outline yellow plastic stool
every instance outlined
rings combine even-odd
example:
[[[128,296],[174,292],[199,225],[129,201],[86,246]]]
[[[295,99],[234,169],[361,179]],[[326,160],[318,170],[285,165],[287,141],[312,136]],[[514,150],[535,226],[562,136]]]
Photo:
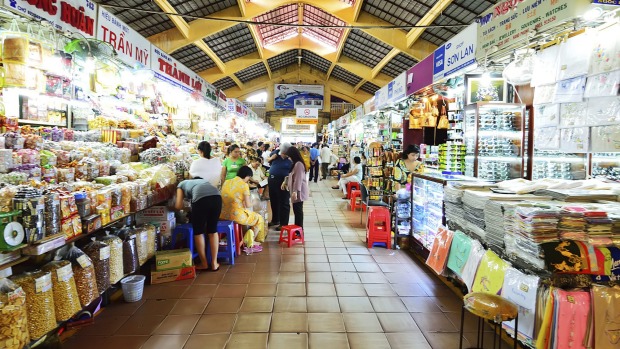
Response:
[[[464,302],[461,316],[460,339],[459,349],[462,349],[463,340],[465,309],[479,318],[478,325],[477,341],[476,348],[483,348],[484,336],[483,324],[484,320],[490,320],[495,324],[494,339],[492,348],[496,348],[496,342],[501,349],[501,339],[497,341],[497,328],[502,322],[507,321],[515,320],[515,336],[514,349],[518,348],[517,334],[518,328],[518,306],[502,297],[496,295],[479,292],[473,292],[464,296]]]

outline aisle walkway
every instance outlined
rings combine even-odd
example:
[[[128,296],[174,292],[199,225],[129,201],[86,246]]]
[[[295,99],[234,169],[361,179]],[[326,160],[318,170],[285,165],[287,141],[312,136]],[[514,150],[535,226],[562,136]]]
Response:
[[[311,183],[312,199],[304,205],[306,245],[289,248],[278,246],[276,233],[272,231],[262,253],[240,257],[234,266],[223,265],[219,273],[203,272],[194,280],[146,287],[143,301],[134,304],[121,303],[107,308],[96,320],[96,325],[84,329],[66,343],[65,348],[190,349],[231,348],[235,349],[270,348],[294,349],[299,348],[340,349],[425,348],[448,349],[458,348],[458,335],[461,301],[422,265],[403,252],[377,247],[370,250],[364,246],[365,229],[360,225],[360,212],[350,212],[339,191],[329,189],[334,181],[322,181],[317,184]],[[467,331],[474,331],[475,319],[467,319]],[[475,334],[468,332],[465,338],[475,338]]]

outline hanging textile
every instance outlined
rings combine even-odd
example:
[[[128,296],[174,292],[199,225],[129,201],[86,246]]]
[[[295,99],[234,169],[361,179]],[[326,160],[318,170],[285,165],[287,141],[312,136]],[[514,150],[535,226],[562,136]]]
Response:
[[[472,246],[472,239],[461,231],[456,231],[453,237],[448,259],[447,265],[448,269],[452,271],[458,276],[462,278],[464,268],[470,254]]]
[[[471,240],[471,250],[464,268],[463,269],[462,278],[464,282],[467,286],[469,291],[471,292],[475,277],[481,260],[485,253],[485,250],[481,243],[476,240]]]
[[[443,274],[446,264],[451,244],[453,239],[454,233],[446,228],[444,227],[440,227],[435,237],[433,245],[429,255],[427,259],[426,264],[434,271],[439,275]]]
[[[594,347],[597,349],[616,349],[620,347],[620,286],[610,287],[597,285],[593,285],[591,290],[592,294],[594,325]]]
[[[508,268],[505,273],[504,283],[502,289],[501,295],[519,306],[519,320],[518,325],[519,339],[529,343],[533,343],[536,317],[536,307],[538,287],[540,278],[537,276],[527,275],[513,268]],[[507,322],[503,322],[503,326],[510,333],[514,333],[515,320]]]
[[[480,262],[472,288],[472,292],[481,292],[495,294],[499,294],[504,282],[505,272],[510,266],[507,262],[503,260],[494,252],[490,250],[487,250]]]

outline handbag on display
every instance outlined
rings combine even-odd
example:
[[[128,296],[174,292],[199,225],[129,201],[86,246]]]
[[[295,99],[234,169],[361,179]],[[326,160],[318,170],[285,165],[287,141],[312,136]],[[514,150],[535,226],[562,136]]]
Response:
[[[446,112],[445,104],[442,107],[440,118],[438,122],[437,127],[439,129],[449,129],[449,121]]]

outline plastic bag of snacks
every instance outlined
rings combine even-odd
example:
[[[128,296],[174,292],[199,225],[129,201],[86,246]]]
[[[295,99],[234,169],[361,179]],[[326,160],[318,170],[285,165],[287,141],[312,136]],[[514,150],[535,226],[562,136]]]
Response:
[[[64,182],[69,183],[73,183],[75,180],[75,168],[59,168],[57,171],[57,176],[58,182],[62,183]]]
[[[113,235],[109,235],[109,232],[106,232],[106,236],[102,237],[100,240],[110,248],[110,259],[109,263],[110,267],[110,283],[115,284],[120,281],[124,275],[123,250],[123,244],[122,240],[118,237]]]
[[[41,166],[45,166],[47,165],[52,166],[56,166],[57,164],[57,155],[54,153],[48,150],[42,150],[40,153],[40,160]]]
[[[47,263],[42,269],[47,272],[50,272],[52,277],[52,287],[54,300],[56,320],[59,322],[65,321],[69,319],[82,309],[79,298],[71,264],[69,261],[63,260],[58,260]]]
[[[78,294],[82,308],[93,302],[99,295],[96,279],[95,270],[91,259],[83,251],[73,245],[67,252],[63,259],[69,260],[71,262]]]
[[[156,251],[157,229],[154,225],[150,224],[146,224],[141,227],[147,232],[147,259],[149,259],[155,256]]]
[[[55,328],[56,324],[55,308],[52,287],[52,280],[51,273],[38,270],[32,272],[19,275],[13,278],[13,282],[22,288],[26,295],[26,300],[28,323],[29,332],[32,339],[36,339],[40,338]]]
[[[13,199],[17,192],[17,187],[9,185],[0,188],[0,212],[8,212],[13,211]]]
[[[136,234],[129,228],[125,227],[115,233],[123,240],[123,270],[125,275],[135,273],[140,267],[139,263],[138,254],[136,243]]]
[[[114,185],[109,187],[109,189],[111,196],[111,207],[120,206],[121,204],[122,194],[120,186],[116,185]]]
[[[30,341],[28,325],[26,299],[26,295],[22,288],[21,288],[7,278],[12,275],[10,267],[0,271],[0,315],[0,330],[0,347],[8,349],[20,349],[26,346]]]
[[[92,260],[95,270],[97,286],[100,293],[105,292],[110,286],[110,247],[100,241],[96,241],[92,237],[92,241],[85,246],[83,250]]]
[[[135,230],[136,238],[136,245],[138,254],[139,266],[143,265],[148,259],[148,251],[149,253],[148,244],[149,239],[147,230],[143,228],[139,228]]]

